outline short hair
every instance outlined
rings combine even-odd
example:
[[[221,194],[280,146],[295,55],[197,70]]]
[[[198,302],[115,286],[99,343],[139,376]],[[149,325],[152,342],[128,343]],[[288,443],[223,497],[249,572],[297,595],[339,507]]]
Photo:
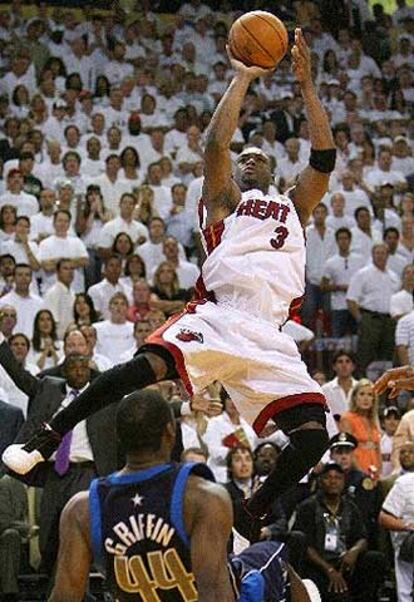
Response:
[[[30,227],[31,222],[29,217],[25,215],[21,215],[16,218],[16,224],[20,221],[25,221]]]
[[[111,260],[115,259],[118,263],[122,265],[122,259],[119,255],[115,253],[111,253],[108,257],[106,257],[104,261],[104,265],[107,266]]]
[[[339,349],[333,354],[332,361],[332,365],[334,365],[339,358],[343,356],[345,356],[349,358],[354,364],[356,364],[356,360],[354,355],[352,351],[350,351],[343,349]]]
[[[105,164],[107,165],[111,159],[117,159],[120,163],[120,158],[117,154],[113,153],[109,155],[108,155],[106,159],[105,160]]]
[[[87,362],[89,367],[89,360],[88,356],[77,353],[69,353],[69,354],[65,356],[62,366],[64,371],[72,362],[76,361],[80,361]]]
[[[21,153],[20,152],[19,161],[20,161],[29,159],[34,161],[35,159],[34,154],[28,151],[26,151]]]
[[[17,337],[22,337],[25,341],[27,349],[28,350],[30,350],[30,342],[29,338],[23,333],[20,332],[13,334],[9,337],[8,343],[10,346]]]
[[[72,218],[70,211],[65,209],[58,209],[54,212],[53,217],[53,222],[54,224],[59,214],[63,214],[67,216],[69,219],[70,222]]]
[[[370,214],[370,213],[367,207],[363,206],[359,207],[355,210],[354,215],[355,219],[357,220],[360,213],[363,212],[368,212],[369,216]]]
[[[145,389],[145,390],[136,391],[123,398],[118,407],[116,414],[116,428],[118,443],[125,453],[138,452],[143,450],[156,451],[160,450],[162,437],[168,423],[172,423],[174,419],[171,407],[158,391]]]
[[[64,167],[65,166],[66,161],[72,158],[76,160],[79,166],[81,163],[81,157],[77,152],[73,151],[69,151],[65,153],[62,159],[62,163]]]
[[[16,266],[16,261],[14,256],[8,253],[7,253],[5,254],[0,255],[0,264],[6,259],[11,259]]]
[[[32,273],[33,271],[30,265],[22,262],[23,263],[17,263],[15,266],[15,271],[16,273],[17,269],[22,268],[29,269]]]
[[[233,456],[239,451],[247,451],[250,456],[253,464],[254,458],[254,454],[250,447],[246,445],[236,445],[231,448],[227,454],[226,459],[227,476],[230,479],[232,475],[232,469],[231,471]]]
[[[115,300],[120,299],[125,302],[127,306],[129,306],[129,302],[127,297],[126,294],[120,291],[119,291],[115,293],[110,297],[108,305],[110,306]]]
[[[350,239],[352,239],[352,234],[350,229],[346,227],[341,227],[337,229],[335,233],[335,238],[337,242],[338,239],[340,234],[347,234]]]
[[[185,463],[186,456],[191,453],[194,454],[199,455],[204,457],[206,461],[208,460],[208,456],[209,456],[207,449],[204,449],[200,447],[191,447],[184,449],[181,454],[180,460]],[[139,323],[138,321],[137,324]]]
[[[400,237],[400,233],[398,229],[392,226],[390,226],[385,229],[383,233],[383,240],[385,240],[386,236],[390,233],[398,234],[397,235],[398,239]]]
[[[57,261],[56,266],[56,271],[58,272],[65,263],[71,263],[73,266],[73,261],[71,258],[67,258],[61,258]]]

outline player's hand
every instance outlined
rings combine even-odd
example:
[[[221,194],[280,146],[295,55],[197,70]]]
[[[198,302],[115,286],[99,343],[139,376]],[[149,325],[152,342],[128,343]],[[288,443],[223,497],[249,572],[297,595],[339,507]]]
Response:
[[[311,61],[311,54],[308,46],[306,42],[302,30],[296,27],[294,37],[295,43],[291,50],[292,64],[292,70],[298,82],[302,84],[310,83],[312,82]]]
[[[410,366],[402,366],[404,367],[395,368],[387,370],[374,384],[374,393],[379,394],[384,393],[387,389],[391,389],[387,396],[391,399],[397,397],[400,391],[404,389],[409,390],[414,390],[414,369]]]
[[[274,68],[269,69],[265,69],[257,66],[247,66],[232,55],[229,45],[227,45],[226,48],[227,54],[232,67],[237,72],[248,77],[251,81],[259,77],[262,77],[274,71]]]
[[[222,413],[223,409],[222,403],[217,399],[213,399],[205,396],[201,395],[193,395],[191,402],[191,408],[194,413],[198,411],[203,413],[210,417],[217,416]]]
[[[334,569],[330,571],[328,575],[329,579],[328,592],[338,593],[339,594],[348,591],[348,586],[341,572]]]

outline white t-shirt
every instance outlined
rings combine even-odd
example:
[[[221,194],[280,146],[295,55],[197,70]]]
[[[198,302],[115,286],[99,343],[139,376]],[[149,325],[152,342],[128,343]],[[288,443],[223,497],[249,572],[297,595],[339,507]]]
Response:
[[[7,204],[14,206],[17,210],[17,216],[26,216],[30,217],[36,214],[39,210],[39,205],[37,200],[35,196],[22,192],[19,194],[14,194],[9,191],[0,196],[0,208]]]
[[[410,472],[398,477],[388,494],[383,504],[382,509],[396,517],[412,523],[414,522],[414,473]],[[407,533],[406,531],[391,531],[390,533],[394,547],[398,550]]]
[[[66,238],[58,237],[54,234],[39,243],[39,261],[42,262],[50,259],[69,258],[77,259],[82,258],[88,258],[88,253],[85,245],[78,237],[68,236]],[[73,289],[75,293],[84,292],[85,288],[84,271],[82,267],[75,269],[75,275],[73,283]],[[44,272],[43,280],[43,290],[46,290],[56,282],[56,276],[55,272]]]
[[[123,324],[115,324],[106,319],[105,321],[96,323],[94,325],[97,335],[96,352],[102,354],[109,358],[114,364],[119,362],[119,359],[122,354],[134,345],[135,340],[133,336],[134,325],[130,322],[126,322]]]
[[[357,271],[351,279],[346,297],[349,300],[357,302],[360,307],[368,310],[386,314],[390,312],[390,304],[391,296],[399,290],[400,283],[397,275],[387,269],[385,271],[379,270],[373,263]]]
[[[108,222],[101,228],[98,244],[99,247],[107,248],[111,247],[117,235],[122,232],[128,234],[131,238],[134,244],[136,244],[139,238],[143,237],[148,240],[148,230],[146,226],[136,220],[132,220],[131,222],[127,222],[119,216]]]
[[[327,260],[326,262],[323,276],[329,279],[332,284],[339,285],[349,285],[352,276],[365,265],[366,259],[360,255],[351,253],[347,258],[337,254]],[[333,291],[331,294],[331,307],[333,311],[347,310],[346,295],[346,291]]]
[[[127,292],[123,285],[119,282],[115,285],[111,284],[105,277],[103,280],[92,286],[88,289],[88,293],[92,299],[96,310],[100,312],[105,319],[109,319],[110,315],[108,304],[113,295],[118,292],[126,293]]]
[[[34,318],[39,310],[44,309],[44,301],[36,295],[30,294],[26,297],[19,296],[14,290],[8,293],[1,298],[1,305],[12,305],[17,311],[17,322],[13,333],[24,333],[31,341],[33,334]]]
[[[334,232],[329,228],[325,228],[324,237],[323,239],[314,225],[311,225],[306,228],[306,266],[307,270],[306,275],[308,281],[313,284],[319,285],[322,277],[325,264],[327,260],[335,254],[337,249]]]
[[[392,295],[390,303],[390,311],[391,317],[395,318],[398,316],[403,316],[411,312],[414,308],[413,293],[409,293],[404,289]]]

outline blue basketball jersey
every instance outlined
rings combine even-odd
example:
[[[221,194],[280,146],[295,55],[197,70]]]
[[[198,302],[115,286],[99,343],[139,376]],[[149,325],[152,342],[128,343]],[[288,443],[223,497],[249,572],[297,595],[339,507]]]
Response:
[[[106,477],[96,479],[91,483],[89,496],[90,526],[95,565],[105,574],[109,587],[119,602],[196,602],[198,598],[194,576],[192,572],[189,539],[185,530],[183,512],[183,502],[188,476],[192,474],[214,481],[213,473],[203,464],[186,464],[182,466],[170,463],[155,466],[145,470],[123,475],[115,473]]]

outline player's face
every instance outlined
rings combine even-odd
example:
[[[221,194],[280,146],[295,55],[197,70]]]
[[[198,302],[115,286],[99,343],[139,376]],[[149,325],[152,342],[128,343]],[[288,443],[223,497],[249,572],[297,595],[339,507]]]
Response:
[[[331,457],[334,462],[338,464],[346,471],[347,471],[351,468],[353,455],[352,450],[349,446],[339,446],[332,449],[331,453]]]
[[[258,153],[246,153],[239,156],[237,160],[236,167],[235,179],[237,183],[242,191],[258,188],[266,193],[271,182],[272,178],[270,163],[266,156]]]
[[[248,450],[244,450],[238,449],[234,454],[232,458],[231,468],[233,479],[247,479],[252,477],[253,471],[253,461],[250,453]]]
[[[343,492],[345,482],[344,475],[336,470],[330,470],[320,477],[320,485],[325,494],[330,495],[339,495]]]

